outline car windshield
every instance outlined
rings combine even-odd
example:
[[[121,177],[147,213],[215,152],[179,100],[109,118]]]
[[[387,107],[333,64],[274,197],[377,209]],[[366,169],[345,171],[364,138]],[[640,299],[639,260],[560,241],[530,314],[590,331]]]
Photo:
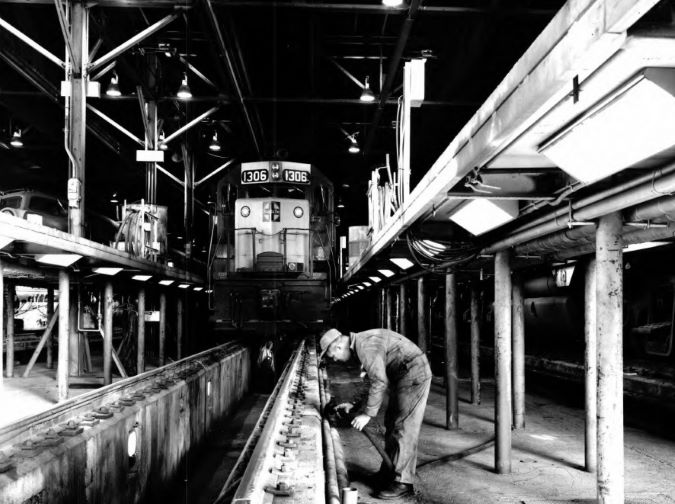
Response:
[[[21,196],[14,196],[12,197],[7,197],[0,199],[0,208],[19,208],[21,203]]]
[[[56,199],[48,198],[35,195],[31,197],[29,205],[30,210],[44,214],[56,216],[61,216],[65,213],[62,207]]]

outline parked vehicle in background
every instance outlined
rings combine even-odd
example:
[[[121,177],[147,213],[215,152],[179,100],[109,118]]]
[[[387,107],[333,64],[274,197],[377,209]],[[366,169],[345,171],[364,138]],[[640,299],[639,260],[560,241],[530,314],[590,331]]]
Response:
[[[24,219],[28,221],[61,230],[67,232],[68,224],[68,219],[66,207],[59,199],[54,196],[43,192],[26,189],[8,191],[0,195],[0,212]]]
[[[0,213],[11,215],[35,223],[63,231],[68,233],[68,215],[66,203],[55,196],[41,191],[29,189],[20,189],[0,193]],[[119,223],[99,213],[87,210],[86,215],[87,220],[83,237],[108,245],[115,239]]]

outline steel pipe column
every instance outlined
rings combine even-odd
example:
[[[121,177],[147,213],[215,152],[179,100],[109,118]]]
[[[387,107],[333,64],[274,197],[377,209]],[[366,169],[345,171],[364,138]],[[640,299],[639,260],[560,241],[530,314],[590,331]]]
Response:
[[[445,371],[446,393],[446,429],[458,429],[458,423],[459,407],[458,400],[457,337],[457,297],[456,278],[454,273],[446,273],[445,278]]]
[[[519,275],[513,275],[512,280],[512,377],[513,401],[513,427],[516,429],[521,429],[525,427],[525,328],[523,306],[522,280]]]
[[[506,474],[511,472],[511,427],[512,423],[511,396],[511,370],[512,290],[510,271],[510,249],[500,251],[495,254],[495,277],[494,314],[495,382],[496,386],[495,397],[495,471],[500,474]]]
[[[70,280],[69,273],[64,270],[59,270],[59,300],[58,307],[59,311],[58,324],[58,347],[57,370],[57,379],[58,399],[60,403],[68,398],[69,376],[69,342],[70,330],[69,326],[70,316],[70,301],[69,296],[70,292]]]
[[[145,312],[146,298],[145,289],[141,287],[138,293],[138,310],[137,333],[137,374],[142,374],[145,370]]]
[[[107,281],[105,285],[104,294],[104,327],[103,360],[103,364],[104,386],[112,383],[112,356],[113,318],[113,287],[111,282]]]
[[[70,6],[71,20],[72,59],[70,71],[68,76],[71,90],[69,99],[67,99],[66,114],[69,114],[69,120],[70,178],[78,185],[71,187],[69,180],[68,193],[74,192],[78,195],[74,199],[69,198],[68,216],[69,226],[69,232],[75,236],[82,236],[84,221],[85,195],[85,157],[86,135],[86,102],[88,77],[86,71],[89,50],[88,43],[88,10],[84,3],[78,2],[67,2]]]
[[[159,296],[159,341],[158,348],[159,346],[159,365],[162,366],[165,364],[165,353],[166,331],[166,292],[161,292]]]
[[[597,314],[596,291],[596,271],[597,265],[595,256],[588,261],[586,268],[584,300],[585,306],[585,324],[584,328],[585,334],[585,469],[589,472],[595,472],[597,465],[597,345],[596,320]]]
[[[177,360],[180,360],[182,358],[183,336],[183,300],[180,294],[177,297],[177,304],[176,308],[177,314],[176,338],[177,350]]]
[[[14,372],[15,348],[14,341],[14,303],[15,287],[13,283],[7,282],[6,313],[6,335],[7,339],[6,360],[6,371],[7,377],[14,377]],[[2,354],[0,352],[0,359],[2,358]]]
[[[479,299],[478,286],[472,282],[470,293],[470,315],[471,319],[470,326],[470,349],[471,371],[471,400],[472,404],[476,405],[480,404],[480,364],[479,360],[480,356],[479,344],[480,340]]]
[[[424,277],[419,277],[417,280],[417,308],[416,312],[417,320],[417,326],[418,346],[425,354],[427,351],[427,341],[425,319],[425,304]]]
[[[398,332],[401,334],[406,335],[407,331],[406,322],[406,289],[405,282],[401,282],[399,285],[398,312]]]
[[[598,373],[597,418],[598,456],[597,473],[598,503],[603,504],[618,504],[624,502],[623,400],[623,371],[622,354],[623,344],[623,265],[621,236],[622,228],[622,216],[618,211],[599,218],[596,242],[596,261],[597,343]]]

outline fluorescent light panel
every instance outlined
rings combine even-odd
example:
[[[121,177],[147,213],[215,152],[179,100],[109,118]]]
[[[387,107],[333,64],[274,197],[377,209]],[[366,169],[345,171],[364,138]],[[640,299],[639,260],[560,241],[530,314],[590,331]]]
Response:
[[[406,258],[390,258],[389,260],[398,267],[404,270],[406,270],[413,266],[414,264],[413,262]],[[383,270],[379,270],[380,272]]]
[[[396,274],[392,271],[388,269],[379,269],[378,272],[379,273],[388,278],[389,278],[395,275]]]
[[[566,172],[578,180],[588,183],[598,180],[624,169],[675,144],[675,70],[666,68],[648,68],[625,83],[587,112],[582,118],[540,147],[539,151]]]
[[[12,238],[4,236],[0,236],[0,248],[3,248],[7,246],[13,242],[15,240]]]
[[[497,200],[493,201],[485,198],[478,198],[480,199],[469,200],[450,215],[451,220],[474,235],[479,235],[496,228],[514,219],[518,214],[518,202],[510,200]]]
[[[144,282],[148,280],[153,276],[151,275],[135,275],[131,277],[133,278],[132,279],[139,281],[143,281]]]
[[[372,286],[372,283],[365,281],[367,282],[363,282],[363,284],[365,287],[369,287]]]
[[[161,280],[160,279],[159,284],[166,286],[172,285],[174,282],[174,280]]]
[[[184,284],[180,284],[179,283],[178,288],[185,289],[189,288],[190,286],[190,284],[182,283]]]
[[[376,276],[370,276],[369,279],[376,283],[380,282],[382,279]]]
[[[42,263],[59,266],[66,267],[71,265],[83,257],[81,255],[73,254],[42,254],[35,256],[35,260]]]
[[[110,276],[114,276],[124,269],[120,267],[97,267],[92,269],[93,272],[99,274]]]
[[[646,242],[627,245],[627,246],[623,248],[623,253],[628,253],[647,249],[670,244],[670,242],[657,242],[651,241],[653,242]]]
[[[197,286],[193,288],[193,290],[198,292],[203,290],[203,287],[199,286]]]

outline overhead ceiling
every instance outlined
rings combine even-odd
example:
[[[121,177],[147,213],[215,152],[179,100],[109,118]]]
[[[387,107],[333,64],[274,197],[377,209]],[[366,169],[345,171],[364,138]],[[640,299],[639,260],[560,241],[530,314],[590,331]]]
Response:
[[[274,158],[313,163],[331,179],[348,209],[342,216],[343,225],[367,224],[366,188],[371,169],[384,164],[387,153],[394,157],[397,103],[401,93],[403,63],[412,58],[426,57],[426,97],[421,107],[413,109],[411,177],[413,187],[562,6],[563,0],[411,1],[399,8],[384,8],[378,0],[345,2],[188,0],[183,2],[102,0],[90,3],[90,50],[101,40],[96,55],[103,55],[174,12],[177,18],[115,59],[122,98],[89,98],[89,103],[138,137],[144,136],[137,90],[147,99],[156,98],[166,136],[215,106],[220,108],[171,144],[163,167],[182,180],[181,141],[195,157],[197,181],[233,157],[237,162]],[[66,195],[67,159],[63,146],[63,99],[58,94],[64,71],[2,27],[0,32],[0,190],[27,186]],[[90,111],[88,117],[86,178],[87,202],[97,210],[112,216],[111,193],[135,202],[145,194],[143,166],[135,161],[136,142]],[[62,59],[66,52],[54,1],[0,1],[0,18]],[[183,190],[176,182],[160,174],[157,202],[169,206],[170,227],[175,231],[183,224]],[[371,105],[358,101],[361,89],[349,75],[361,82],[367,77],[378,98]],[[186,72],[194,98],[184,103],[174,96]],[[14,128],[23,130],[24,147],[16,150],[7,144]],[[206,203],[216,183],[197,187],[198,206]],[[215,131],[225,147],[217,156],[206,148]],[[561,182],[555,179],[526,179],[543,191]],[[348,135],[354,135],[363,148],[358,155],[348,154]],[[205,221],[198,211],[196,215],[198,240],[206,240]],[[111,76],[110,72],[99,79],[104,90]]]

